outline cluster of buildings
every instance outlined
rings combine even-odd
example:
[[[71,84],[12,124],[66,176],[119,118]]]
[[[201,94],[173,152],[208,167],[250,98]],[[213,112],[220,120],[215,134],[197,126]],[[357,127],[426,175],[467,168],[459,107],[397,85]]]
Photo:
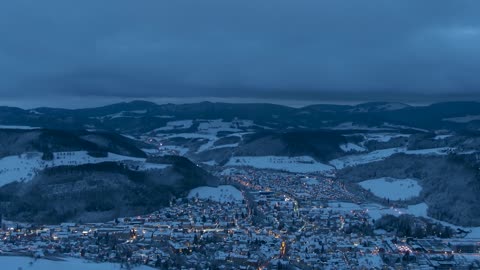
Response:
[[[4,221],[0,233],[0,255],[23,255],[43,258],[67,256],[83,258],[93,261],[120,263],[127,268],[144,265],[159,269],[358,269],[480,269],[480,240],[427,238],[423,239],[399,238],[393,233],[376,229],[371,219],[365,211],[344,209],[340,207],[331,207],[333,201],[355,202],[359,200],[355,194],[347,190],[341,182],[317,175],[302,175],[244,168],[240,168],[218,173],[225,183],[241,189],[245,199],[232,202],[223,202],[195,197],[179,199],[171,205],[148,215],[128,218],[121,218],[105,223],[45,225],[22,224]]]

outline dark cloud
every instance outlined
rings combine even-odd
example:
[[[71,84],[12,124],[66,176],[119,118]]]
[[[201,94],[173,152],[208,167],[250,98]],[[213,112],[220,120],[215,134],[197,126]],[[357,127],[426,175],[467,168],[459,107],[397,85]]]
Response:
[[[16,0],[1,3],[0,15],[0,96],[14,98],[27,94],[31,96],[74,96],[91,95],[133,98],[154,97],[238,97],[319,99],[324,98],[368,100],[393,97],[400,100],[406,96],[430,97],[470,97],[480,94],[480,18],[480,1],[472,0],[443,1],[429,0],[312,1],[308,0],[287,1],[283,0],[239,1],[209,0],[197,1],[65,0]]]

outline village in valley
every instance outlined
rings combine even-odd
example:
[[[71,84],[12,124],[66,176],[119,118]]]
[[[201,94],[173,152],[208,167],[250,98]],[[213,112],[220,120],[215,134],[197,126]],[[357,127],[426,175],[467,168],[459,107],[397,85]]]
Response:
[[[147,215],[121,218],[103,223],[44,225],[19,223],[3,220],[0,232],[0,255],[29,256],[35,265],[37,259],[55,259],[76,258],[91,262],[110,262],[126,269],[134,269],[140,266],[161,269],[427,269],[480,269],[480,238],[475,238],[475,232],[428,218],[424,204],[403,207],[400,201],[386,199],[380,203],[369,202],[363,192],[350,189],[331,172],[294,173],[240,166],[218,167],[212,166],[222,183],[217,187],[200,187],[190,191],[187,197],[173,199],[169,206]],[[417,192],[413,184],[409,183],[410,192]]]
[[[50,167],[116,162],[137,172],[169,169],[175,165],[158,163],[154,158],[163,156],[182,157],[188,153],[197,159],[191,166],[206,171],[219,181],[216,185],[196,187],[166,201],[168,205],[144,215],[119,217],[105,222],[67,222],[55,225],[24,223],[3,218],[0,230],[0,255],[16,270],[21,265],[37,265],[47,262],[72,262],[83,270],[86,265],[102,270],[105,263],[116,269],[297,269],[339,269],[480,269],[480,227],[460,227],[429,216],[429,207],[422,196],[424,192],[421,179],[385,177],[363,178],[357,182],[345,179],[338,174],[344,169],[386,160],[393,157],[416,158],[446,158],[454,152],[464,155],[466,150],[452,148],[446,142],[447,135],[435,135],[429,148],[410,149],[402,144],[411,136],[401,133],[380,133],[356,135],[365,141],[339,144],[342,154],[324,164],[308,155],[226,155],[226,161],[220,164],[209,154],[237,149],[245,134],[239,127],[254,125],[249,121],[224,122],[220,120],[198,122],[198,130],[192,133],[177,133],[176,128],[191,128],[193,121],[175,121],[160,129],[164,133],[131,138],[153,147],[144,150],[149,158],[137,158],[110,153],[96,158],[85,151],[53,153],[53,160],[44,160],[41,153],[30,153],[1,159],[3,185],[16,178],[26,182],[33,181],[37,171]],[[225,137],[220,136],[220,132],[235,132]],[[373,143],[376,148],[370,151],[365,146]]]
[[[480,0],[371,0],[367,1],[275,0],[247,1],[205,0],[185,1],[79,0],[0,0],[0,270],[480,270]]]

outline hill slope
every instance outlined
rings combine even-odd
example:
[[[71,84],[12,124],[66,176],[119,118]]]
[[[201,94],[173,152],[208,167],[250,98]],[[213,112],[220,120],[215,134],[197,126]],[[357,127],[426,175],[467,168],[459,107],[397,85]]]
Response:
[[[0,210],[7,218],[22,221],[46,223],[57,223],[66,221],[85,222],[93,222],[110,220],[117,217],[138,215],[152,212],[159,208],[167,205],[174,196],[185,196],[189,190],[201,186],[217,184],[217,179],[183,157],[166,157],[161,161],[168,166],[164,169],[156,169],[139,171],[133,166],[112,162],[74,166],[64,166],[47,169],[35,177],[33,181],[22,183],[16,182],[0,187]]]

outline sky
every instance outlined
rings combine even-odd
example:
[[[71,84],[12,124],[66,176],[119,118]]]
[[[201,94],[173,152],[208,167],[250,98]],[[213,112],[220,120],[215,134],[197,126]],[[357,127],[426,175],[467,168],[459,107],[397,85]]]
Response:
[[[17,0],[2,2],[0,12],[0,104],[19,105],[32,104],[66,106],[82,106],[134,99],[189,101],[196,100],[258,100],[282,103],[347,103],[359,101],[389,100],[413,103],[420,102],[480,99],[480,0],[439,1],[435,0],[344,0],[263,0],[259,1],[193,0],[137,0]]]

